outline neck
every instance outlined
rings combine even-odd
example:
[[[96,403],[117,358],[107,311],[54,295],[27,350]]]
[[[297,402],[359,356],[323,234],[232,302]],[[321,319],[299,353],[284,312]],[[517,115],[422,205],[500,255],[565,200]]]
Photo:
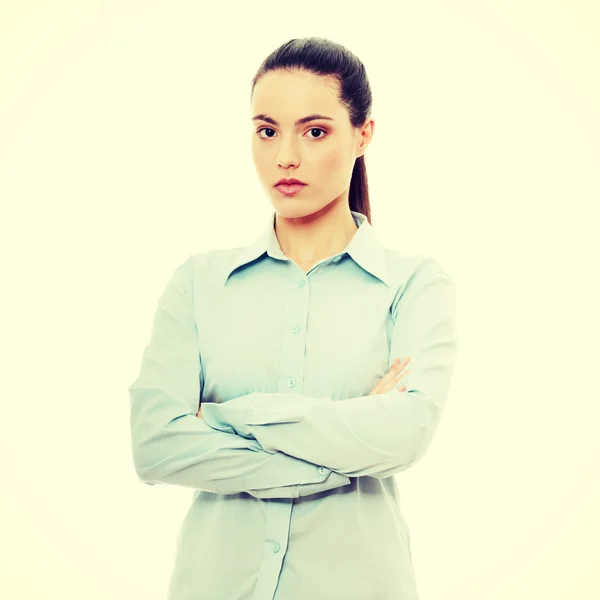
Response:
[[[358,228],[349,209],[347,199],[343,202],[334,201],[319,211],[306,216],[298,217],[283,217],[277,213],[275,224],[275,232],[284,255],[303,265],[313,264],[323,259],[336,254],[344,250],[354,235]]]

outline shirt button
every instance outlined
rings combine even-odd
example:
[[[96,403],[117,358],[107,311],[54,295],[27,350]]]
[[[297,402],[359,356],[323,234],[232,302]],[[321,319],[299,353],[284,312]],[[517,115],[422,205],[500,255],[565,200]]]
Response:
[[[298,284],[299,289],[300,288],[305,287],[303,286],[307,283],[306,282],[305,280],[301,280]]]
[[[293,378],[289,378],[287,381],[288,388],[289,387],[294,387],[295,385],[295,379]]]
[[[339,262],[341,260],[341,256],[336,256],[333,260],[333,262]]]
[[[319,468],[319,472],[322,474],[326,473],[325,472],[325,470],[323,466],[320,466]]]
[[[275,542],[272,549],[274,553],[276,553],[280,550],[280,546],[279,543]]]
[[[298,326],[294,326],[294,328],[292,330],[294,334],[299,332],[300,327]]]

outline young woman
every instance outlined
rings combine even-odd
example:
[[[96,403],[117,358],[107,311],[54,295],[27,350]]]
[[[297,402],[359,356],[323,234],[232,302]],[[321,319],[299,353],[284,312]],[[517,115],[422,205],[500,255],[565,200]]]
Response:
[[[322,37],[290,40],[266,58],[253,80],[251,98],[252,154],[257,173],[274,209],[263,231],[250,246],[206,251],[191,255],[177,267],[161,295],[139,374],[130,387],[132,447],[137,476],[147,485],[168,484],[195,489],[193,500],[180,529],[168,600],[371,600],[416,600],[418,596],[412,563],[409,532],[400,508],[396,475],[423,457],[441,418],[457,356],[455,285],[438,261],[425,255],[408,255],[381,245],[372,230],[364,155],[374,133],[369,83],[362,62],[345,48]]]

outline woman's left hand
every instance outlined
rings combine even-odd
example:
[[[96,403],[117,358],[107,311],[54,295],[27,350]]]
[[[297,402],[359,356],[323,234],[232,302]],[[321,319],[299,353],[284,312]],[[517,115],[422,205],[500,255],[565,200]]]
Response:
[[[202,418],[203,418],[201,412],[201,404],[200,404],[198,412],[196,414],[197,417]]]

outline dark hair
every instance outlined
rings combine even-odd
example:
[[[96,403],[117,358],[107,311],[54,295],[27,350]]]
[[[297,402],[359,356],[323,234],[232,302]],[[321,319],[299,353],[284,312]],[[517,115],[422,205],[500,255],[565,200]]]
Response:
[[[328,39],[317,37],[291,39],[272,52],[262,63],[252,81],[251,98],[255,85],[260,78],[269,71],[282,70],[292,71],[296,69],[306,70],[320,76],[325,75],[333,76],[339,83],[339,100],[348,110],[350,121],[353,127],[362,126],[370,114],[372,103],[372,94],[365,68],[360,59],[343,46]],[[367,220],[371,224],[369,193],[364,154],[356,159],[351,178],[349,193],[349,208],[366,216]]]

